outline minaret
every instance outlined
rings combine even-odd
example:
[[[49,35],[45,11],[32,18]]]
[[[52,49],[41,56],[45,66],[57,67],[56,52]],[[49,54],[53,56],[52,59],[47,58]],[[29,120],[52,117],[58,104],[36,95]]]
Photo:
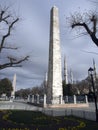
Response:
[[[96,67],[95,60],[93,58],[93,63],[94,75],[94,80],[96,81],[97,76],[96,71]]]
[[[48,93],[47,92],[47,71],[45,74],[44,87],[44,94]]]
[[[64,57],[64,78],[65,84],[68,84],[68,77],[67,68],[67,64],[66,57]]]
[[[59,97],[62,97],[63,96],[62,81],[62,76],[61,61],[61,55],[60,40],[60,35],[59,24],[58,9],[55,5],[51,10],[50,26],[50,37],[49,52],[49,57],[48,72],[48,79],[47,94],[47,103],[50,104],[57,104],[61,103],[59,101]]]
[[[16,74],[14,74],[12,86],[13,87],[13,91],[11,92],[11,96],[14,100],[15,96],[16,84]]]
[[[45,82],[47,82],[47,73],[46,71],[45,78]]]
[[[71,68],[70,71],[70,83],[73,84],[73,73]]]

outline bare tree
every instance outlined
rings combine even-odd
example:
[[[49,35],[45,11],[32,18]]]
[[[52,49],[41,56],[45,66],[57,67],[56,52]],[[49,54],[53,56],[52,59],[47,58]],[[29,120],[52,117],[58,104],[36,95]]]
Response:
[[[3,9],[1,5],[0,8],[0,57],[1,55],[3,50],[6,49],[12,49],[16,50],[19,48],[15,47],[9,46],[6,44],[6,42],[11,35],[11,31],[12,32],[15,25],[19,20],[19,19],[18,17],[14,17],[9,10],[9,7],[3,7]],[[4,63],[0,63],[0,70],[3,69],[7,68],[8,67],[19,67],[22,65],[19,65],[20,63],[26,60],[28,60],[29,56],[24,56],[26,57],[20,58],[19,59],[12,57],[14,56],[7,56],[7,61]]]
[[[96,46],[98,46],[98,39],[96,35],[97,34],[97,30],[98,18],[97,12],[91,11],[87,12],[89,13],[86,12],[82,14],[83,13],[74,12],[76,13],[72,14],[71,15],[68,19],[69,23],[70,21],[70,27],[71,25],[72,29],[78,27],[78,29],[82,29],[80,30],[84,31],[82,30],[83,28],[86,32],[82,32],[83,36],[84,35],[88,34]]]

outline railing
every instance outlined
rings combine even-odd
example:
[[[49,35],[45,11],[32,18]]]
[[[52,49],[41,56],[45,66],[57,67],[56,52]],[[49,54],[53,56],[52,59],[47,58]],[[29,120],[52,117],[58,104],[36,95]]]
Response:
[[[76,104],[83,103],[88,103],[88,101],[87,96],[82,95],[84,96],[79,95],[79,96],[74,95],[72,96],[66,96],[62,98],[61,96],[57,97],[54,97],[55,101],[56,99],[59,100],[59,104],[65,104],[72,103]],[[44,94],[45,95],[41,95],[35,94],[37,95],[28,95],[28,101],[26,102],[31,103],[37,105],[45,106],[47,103],[46,99],[46,95]]]

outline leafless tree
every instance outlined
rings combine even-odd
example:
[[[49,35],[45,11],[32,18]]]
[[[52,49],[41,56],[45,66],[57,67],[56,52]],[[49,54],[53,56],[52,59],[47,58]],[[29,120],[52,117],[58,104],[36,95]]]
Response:
[[[74,12],[74,14],[71,14],[71,16],[67,18],[69,23],[71,24],[69,25],[73,28],[71,29],[78,27],[79,30],[82,30],[82,34],[84,35],[88,34],[96,46],[98,47],[98,42],[97,33],[98,29],[97,31],[98,19],[98,14],[97,16],[98,13],[94,11],[89,11],[88,13],[86,12],[84,13]],[[85,33],[84,31],[85,29]]]
[[[2,51],[6,49],[9,50],[7,49],[16,50],[19,48],[11,46],[10,46],[7,44],[6,43],[8,39],[11,35],[11,33],[13,30],[15,25],[19,20],[19,18],[12,15],[13,14],[9,11],[9,7],[4,7],[0,6],[0,59],[1,57]],[[22,58],[17,58],[19,59],[12,57],[14,56],[7,56],[7,61],[5,63],[1,63],[0,61],[0,70],[3,69],[7,68],[8,67],[19,67],[21,66],[20,63],[26,60],[28,60],[29,56],[26,56]]]

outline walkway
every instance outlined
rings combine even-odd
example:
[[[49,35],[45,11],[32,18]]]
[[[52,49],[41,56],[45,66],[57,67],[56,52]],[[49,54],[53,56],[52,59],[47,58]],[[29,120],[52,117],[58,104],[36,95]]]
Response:
[[[52,110],[64,110],[67,108],[45,108],[39,107],[29,104],[27,104],[27,102],[23,100],[19,100],[21,101],[9,102],[1,102],[0,100],[0,110],[5,109],[16,109],[20,110],[18,109],[23,110],[30,110],[37,111],[35,110],[42,111],[43,109]],[[95,111],[95,107],[94,103],[89,103],[89,107],[85,108],[70,108],[68,109],[78,110],[89,111],[94,112]]]
[[[37,107],[29,104],[26,103],[28,102],[19,101],[15,102],[17,101],[13,102],[9,102],[5,101],[7,102],[0,102],[0,110],[11,110],[9,109],[14,110],[14,109],[17,110],[29,110],[38,111],[42,111],[42,108],[41,107]]]

